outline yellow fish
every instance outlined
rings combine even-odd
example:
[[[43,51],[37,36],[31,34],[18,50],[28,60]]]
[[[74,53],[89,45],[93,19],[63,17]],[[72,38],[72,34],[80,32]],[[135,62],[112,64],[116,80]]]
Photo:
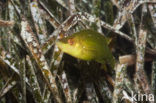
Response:
[[[89,61],[94,60],[98,62],[103,64],[107,64],[113,68],[114,68],[115,62],[115,60],[108,45],[110,43],[110,39],[109,39],[97,32],[92,30],[82,30],[82,31],[75,33],[70,36],[60,39],[57,42],[56,40],[56,45],[64,52],[74,57],[84,60]]]

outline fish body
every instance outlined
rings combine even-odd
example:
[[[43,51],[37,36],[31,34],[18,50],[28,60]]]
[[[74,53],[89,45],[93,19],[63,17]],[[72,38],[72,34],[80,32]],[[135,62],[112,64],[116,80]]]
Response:
[[[108,45],[110,41],[109,39],[97,32],[92,30],[82,30],[82,31],[75,33],[70,36],[60,39],[57,42],[56,40],[56,45],[64,52],[74,57],[84,60],[89,61],[94,60],[100,63],[105,64],[107,63],[108,64],[113,68],[115,63],[115,60],[112,54],[110,49],[109,49]]]

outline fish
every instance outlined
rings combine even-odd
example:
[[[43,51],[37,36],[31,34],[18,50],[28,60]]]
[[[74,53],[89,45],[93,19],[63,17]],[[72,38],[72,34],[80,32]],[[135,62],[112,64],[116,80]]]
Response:
[[[79,59],[87,61],[97,61],[99,63],[103,64],[107,64],[113,68],[114,68],[115,62],[116,62],[114,57],[108,45],[109,45],[110,41],[111,41],[110,39],[95,31],[90,29],[86,29],[75,33],[70,36],[65,37],[57,40],[56,43],[56,44],[60,50],[67,54]]]

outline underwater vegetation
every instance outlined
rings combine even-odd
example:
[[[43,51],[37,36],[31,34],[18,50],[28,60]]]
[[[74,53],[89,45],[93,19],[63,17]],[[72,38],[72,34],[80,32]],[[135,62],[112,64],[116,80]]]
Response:
[[[0,103],[154,103],[156,100],[156,36],[156,0],[1,0],[0,3]]]

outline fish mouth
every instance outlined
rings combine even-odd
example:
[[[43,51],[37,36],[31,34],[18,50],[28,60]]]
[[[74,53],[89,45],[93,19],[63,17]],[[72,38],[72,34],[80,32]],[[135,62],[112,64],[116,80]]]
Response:
[[[59,48],[63,45],[63,44],[64,43],[59,40],[58,39],[55,43]]]
[[[64,51],[67,46],[66,44],[67,44],[64,40],[60,39],[61,40],[58,40],[55,42],[56,46],[64,52]]]

